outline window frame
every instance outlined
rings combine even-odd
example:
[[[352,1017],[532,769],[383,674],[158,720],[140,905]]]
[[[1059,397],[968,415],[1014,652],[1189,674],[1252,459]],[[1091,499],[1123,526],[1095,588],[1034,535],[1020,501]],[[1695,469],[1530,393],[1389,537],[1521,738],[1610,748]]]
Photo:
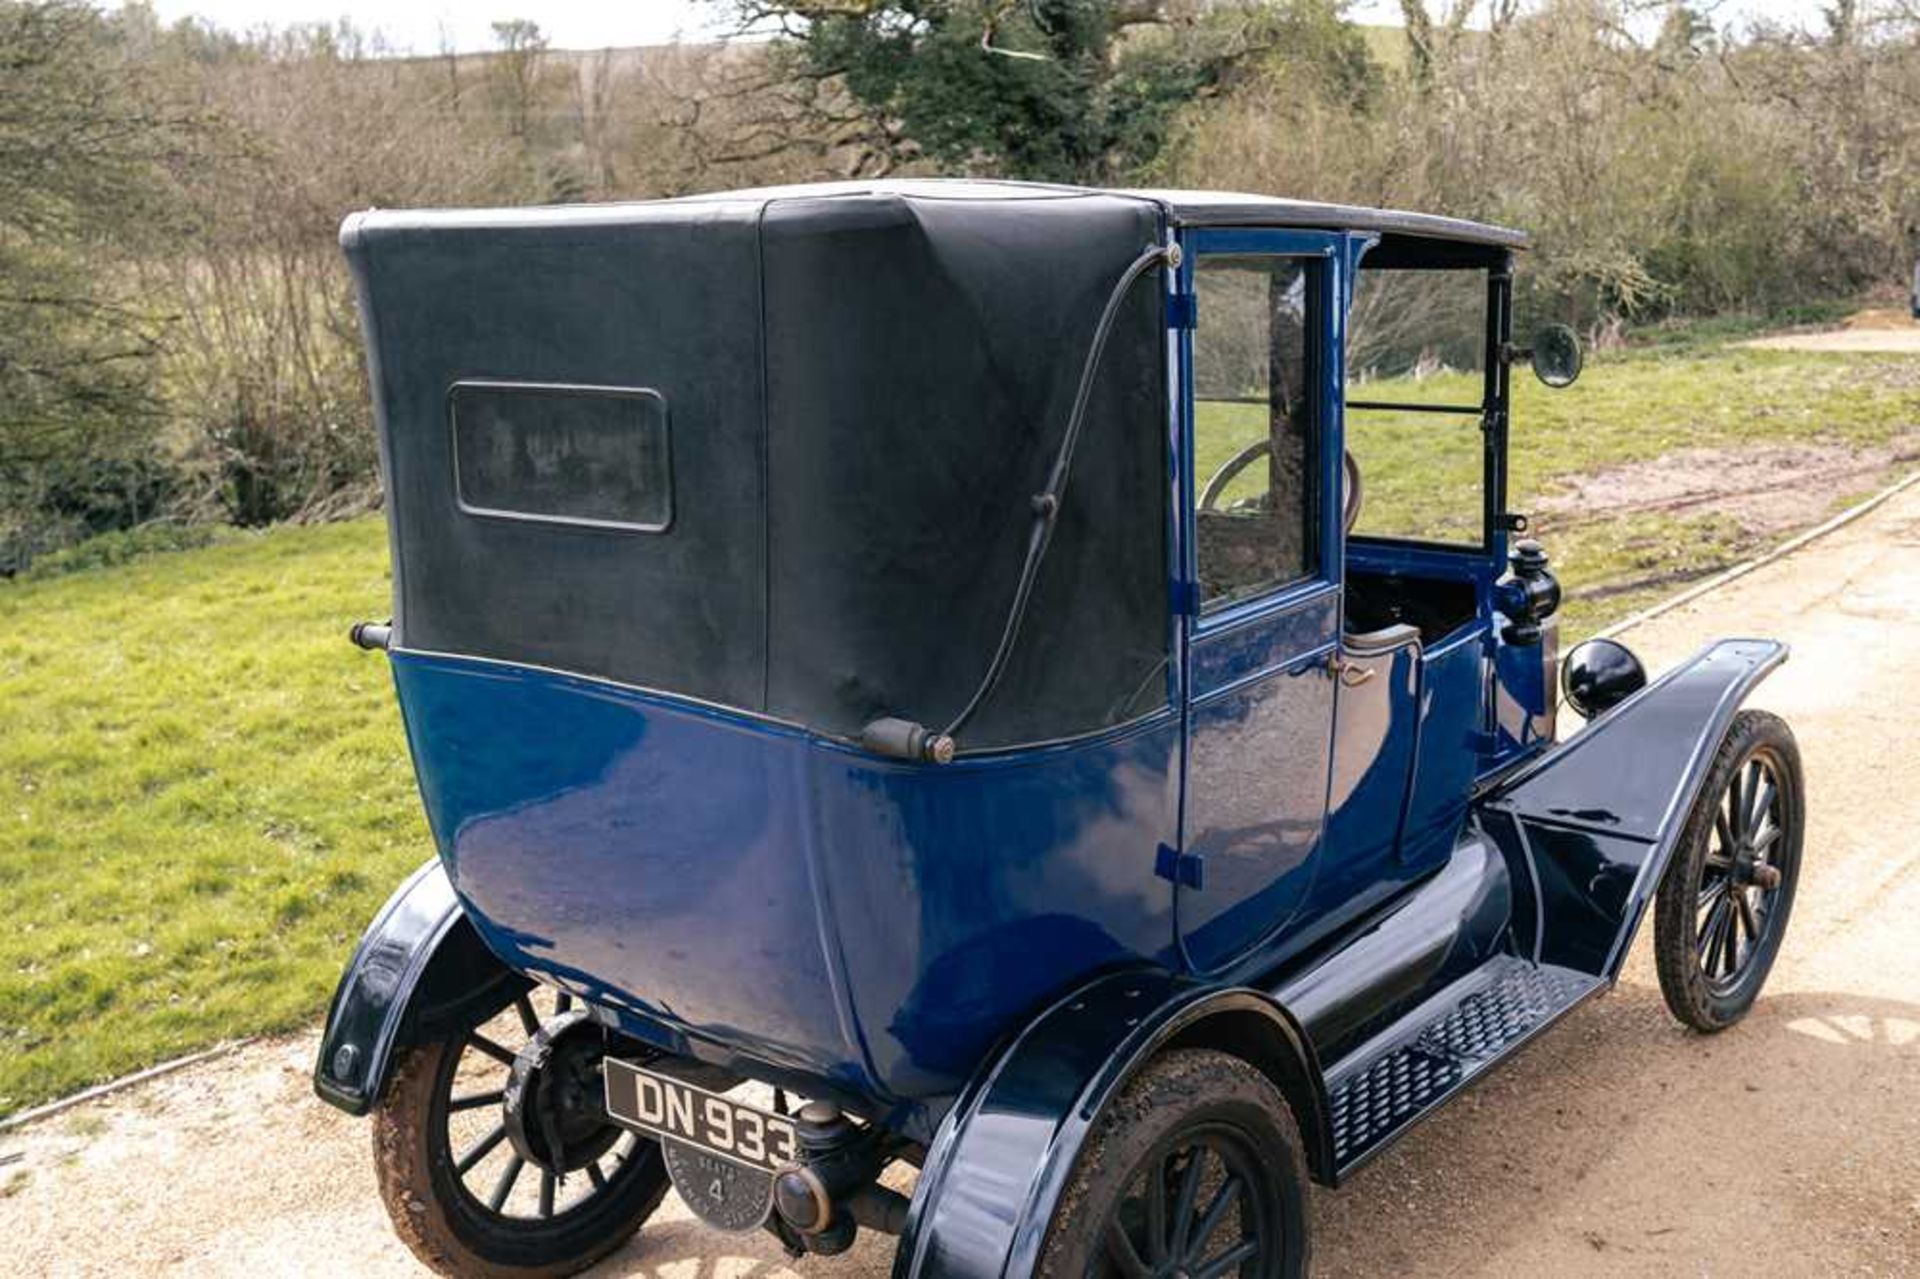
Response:
[[[473,517],[545,525],[628,533],[661,534],[670,531],[676,516],[671,419],[668,402],[658,388],[491,378],[461,378],[449,384],[445,397],[448,430],[450,475],[455,503],[461,513]],[[546,394],[653,402],[656,406],[661,435],[662,469],[666,479],[663,518],[657,522],[603,519],[595,517],[544,513],[481,505],[468,500],[461,480],[459,426],[457,402],[462,391]]]
[[[1438,240],[1431,259],[1421,258],[1419,247],[1407,246],[1388,263],[1369,267],[1365,258],[1379,247],[1377,241],[1361,251],[1354,263],[1347,304],[1349,309],[1367,271],[1458,270],[1485,273],[1485,297],[1481,403],[1476,406],[1411,405],[1347,398],[1348,385],[1343,371],[1340,390],[1343,420],[1346,411],[1409,411],[1478,418],[1482,444],[1480,536],[1478,542],[1437,540],[1366,533],[1356,529],[1346,537],[1347,544],[1416,550],[1424,553],[1499,558],[1504,555],[1509,374],[1505,353],[1510,342],[1512,259],[1508,250],[1461,253],[1462,245]]]
[[[1274,228],[1197,228],[1186,232],[1178,282],[1191,318],[1180,330],[1179,520],[1183,536],[1179,563],[1196,638],[1270,613],[1290,610],[1338,589],[1340,556],[1337,503],[1329,499],[1338,489],[1339,439],[1340,392],[1344,381],[1344,313],[1341,273],[1343,240],[1341,233]],[[1196,476],[1194,338],[1205,319],[1196,287],[1200,261],[1209,256],[1284,258],[1301,260],[1308,272],[1307,363],[1314,412],[1313,447],[1307,471],[1313,505],[1313,547],[1305,573],[1207,609],[1200,595],[1196,506],[1201,480]]]

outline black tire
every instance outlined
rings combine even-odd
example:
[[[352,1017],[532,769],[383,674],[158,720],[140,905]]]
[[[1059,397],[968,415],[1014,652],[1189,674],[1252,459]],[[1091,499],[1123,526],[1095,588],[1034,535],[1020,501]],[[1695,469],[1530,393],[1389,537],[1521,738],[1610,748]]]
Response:
[[[502,1062],[472,1062],[475,1030],[403,1050],[372,1123],[377,1182],[395,1231],[420,1261],[442,1274],[465,1276],[556,1276],[577,1273],[621,1247],[658,1207],[670,1184],[657,1143],[611,1131],[589,1142],[590,1160],[580,1158],[564,1178],[519,1157],[510,1140],[492,1135],[498,1109],[463,1104],[471,1097],[491,1094],[492,1080],[475,1086],[472,1075]],[[454,1137],[455,1120],[478,1123],[480,1136]],[[483,1145],[483,1156],[462,1173],[459,1161]],[[496,1045],[504,1035],[492,1030],[486,1042]],[[531,1198],[531,1212],[510,1210]],[[454,1093],[465,1082],[461,1105],[455,1106]]]
[[[1082,1151],[1048,1232],[1038,1272],[1049,1279],[1127,1279],[1182,1273],[1192,1279],[1232,1273],[1247,1279],[1293,1279],[1306,1274],[1309,1256],[1307,1164],[1298,1126],[1283,1096],[1264,1074],[1240,1058],[1212,1050],[1182,1049],[1165,1053],[1145,1067],[1101,1116]]]
[[[1665,1002],[1678,1020],[1700,1032],[1717,1032],[1739,1021],[1753,1004],[1777,955],[1788,922],[1801,863],[1805,820],[1803,773],[1798,748],[1788,724],[1770,713],[1749,710],[1738,713],[1716,754],[1664,878],[1656,901],[1655,946],[1658,975]]]

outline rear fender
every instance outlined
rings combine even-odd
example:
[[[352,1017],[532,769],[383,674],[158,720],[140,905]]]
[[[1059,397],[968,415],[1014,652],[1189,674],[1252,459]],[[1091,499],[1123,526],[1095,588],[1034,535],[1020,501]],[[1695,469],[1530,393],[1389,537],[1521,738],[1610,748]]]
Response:
[[[437,858],[419,869],[395,892],[369,926],[343,974],[331,1004],[314,1071],[314,1088],[322,1099],[353,1115],[366,1115],[384,1091],[396,1054],[403,1048],[439,1035],[454,1026],[476,1024],[532,984],[499,960],[486,947],[465,914]]]
[[[1212,1047],[1244,1057],[1273,1077],[1295,1111],[1316,1177],[1330,1169],[1331,1144],[1322,1078],[1311,1048],[1290,1015],[1268,995],[1252,989],[1199,987],[1162,972],[1126,970],[1097,979],[1049,1008],[984,1068],[946,1117],[928,1153],[893,1268],[896,1279],[980,1279],[1031,1274],[1037,1265],[1045,1235],[1085,1140],[1103,1109],[1155,1053],[1174,1047]]]
[[[1713,643],[1601,716],[1477,802],[1481,828],[1533,874],[1539,904],[1532,943],[1536,959],[1615,980],[1674,850],[1718,748],[1741,704],[1756,685],[1786,659],[1787,648],[1779,642],[1741,639]]]

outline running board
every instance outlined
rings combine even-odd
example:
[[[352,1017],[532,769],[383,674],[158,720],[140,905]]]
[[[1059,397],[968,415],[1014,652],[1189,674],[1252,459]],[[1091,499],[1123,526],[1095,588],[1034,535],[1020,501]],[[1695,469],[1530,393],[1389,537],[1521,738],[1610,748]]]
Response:
[[[1605,987],[1602,979],[1564,967],[1538,964],[1509,955],[1498,955],[1451,983],[1388,1028],[1333,1064],[1326,1074],[1336,1179],[1341,1179],[1587,997]]]

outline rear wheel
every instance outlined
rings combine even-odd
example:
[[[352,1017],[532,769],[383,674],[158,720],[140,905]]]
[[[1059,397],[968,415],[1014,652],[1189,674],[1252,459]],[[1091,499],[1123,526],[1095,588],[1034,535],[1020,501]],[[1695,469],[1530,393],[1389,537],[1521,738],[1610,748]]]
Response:
[[[1288,1279],[1306,1274],[1308,1256],[1307,1169],[1299,1129],[1283,1097],[1263,1073],[1239,1058],[1213,1050],[1172,1050],[1147,1065],[1103,1114],[1079,1160],[1049,1231],[1038,1273],[1060,1279],[1222,1279]]]
[[[1677,1019],[1704,1033],[1723,1029],[1745,1016],[1763,985],[1781,944],[1796,889],[1804,831],[1804,790],[1798,746],[1786,722],[1760,710],[1737,714],[1714,759],[1659,891],[1655,919],[1656,964],[1664,998]]]
[[[522,996],[488,1022],[403,1051],[372,1126],[377,1180],[395,1230],[422,1262],[446,1275],[541,1276],[574,1274],[620,1247],[661,1203],[669,1181],[658,1146],[612,1124],[604,1115],[599,1082],[599,1031],[583,1021],[566,996],[542,991]],[[520,1048],[535,1040],[546,1049],[537,1068],[530,1069]],[[510,1092],[525,1098],[512,1113],[506,1106]]]

